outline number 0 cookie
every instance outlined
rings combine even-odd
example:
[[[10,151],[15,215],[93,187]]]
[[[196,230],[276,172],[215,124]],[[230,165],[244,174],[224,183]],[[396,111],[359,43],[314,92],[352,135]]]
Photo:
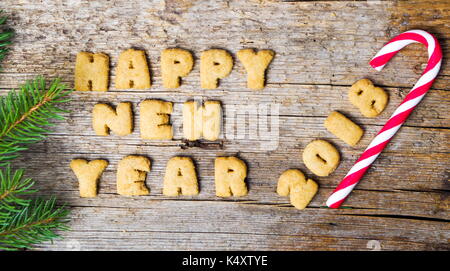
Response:
[[[318,176],[327,176],[331,174],[337,167],[339,163],[340,159],[339,153],[335,147],[331,144],[326,141],[322,140],[314,140],[307,145],[303,152],[303,159],[304,163],[309,170]]]

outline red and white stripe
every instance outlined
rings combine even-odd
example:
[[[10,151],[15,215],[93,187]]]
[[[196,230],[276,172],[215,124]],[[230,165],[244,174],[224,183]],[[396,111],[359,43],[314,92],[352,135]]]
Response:
[[[372,67],[379,71],[383,68],[392,57],[404,47],[412,43],[422,43],[427,47],[429,56],[427,65],[421,77],[402,102],[387,122],[353,166],[328,199],[326,203],[329,208],[338,208],[345,200],[369,168],[411,113],[427,92],[433,83],[439,71],[442,60],[442,55],[441,48],[436,38],[432,35],[422,30],[412,30],[403,33],[394,38],[382,48],[370,62]]]

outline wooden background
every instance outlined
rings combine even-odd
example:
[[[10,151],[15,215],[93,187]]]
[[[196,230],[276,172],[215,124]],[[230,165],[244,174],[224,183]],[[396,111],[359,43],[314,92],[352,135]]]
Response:
[[[107,1],[1,0],[0,5],[10,16],[9,24],[17,33],[11,52],[2,64],[4,69],[0,75],[0,86],[2,94],[39,74],[52,78],[59,77],[72,88],[75,57],[78,51],[104,52],[111,56],[111,79],[114,83],[114,70],[119,52],[131,47],[145,49],[151,64],[153,87],[148,90],[117,91],[112,83],[107,93],[75,92],[66,108],[72,111],[48,138],[21,156],[15,164],[27,169],[26,174],[35,178],[42,195],[56,194],[72,211],[71,231],[62,233],[64,239],[35,247],[42,250],[137,250],[209,250],[213,249],[282,250],[448,250],[450,234],[449,212],[450,66],[448,62],[450,39],[450,6],[448,1],[215,1],[139,1],[119,0]],[[277,150],[264,151],[264,142],[250,139],[229,140],[186,146],[177,132],[175,141],[141,141],[138,128],[127,137],[98,137],[90,126],[92,105],[103,101],[115,105],[123,100],[133,102],[137,125],[139,120],[138,103],[147,98],[159,98],[180,104],[190,98],[219,99],[224,107],[268,102],[280,104],[280,133]],[[382,72],[376,72],[367,63],[390,38],[413,27],[429,30],[441,41],[445,56],[441,72],[432,89],[351,195],[344,208],[337,210],[324,208],[326,198],[365,148],[418,78],[426,63],[426,50],[418,44],[403,50]],[[259,93],[247,89],[243,66],[237,60],[230,76],[223,80],[217,90],[200,90],[198,57],[201,51],[211,48],[225,48],[234,55],[240,48],[274,49],[276,56],[270,67],[267,87]],[[217,155],[239,155],[249,166],[248,197],[219,199],[214,194],[213,161]],[[163,173],[168,159],[176,155],[189,155],[195,159],[201,191],[197,197],[168,198],[161,194]],[[128,154],[146,155],[152,159],[152,170],[146,179],[151,195],[129,198],[117,195],[114,187],[117,162]],[[275,192],[278,176],[288,168],[298,168],[319,183],[321,189],[307,209],[300,211],[290,206],[288,198],[278,196]],[[387,108],[378,118],[366,119],[348,101],[347,92],[351,84],[360,78],[369,78],[389,92],[390,100]],[[162,87],[159,62],[160,51],[169,47],[181,47],[191,50],[197,59],[194,69],[178,90],[167,90]],[[316,138],[326,139],[338,147],[343,161],[330,177],[318,178],[307,170],[300,157],[307,143]],[[110,163],[101,180],[98,198],[79,199],[77,182],[68,165],[72,158],[107,159]],[[350,147],[326,131],[322,122],[332,110],[340,110],[364,128],[366,134],[355,148]],[[172,116],[172,120],[181,121],[179,109]]]

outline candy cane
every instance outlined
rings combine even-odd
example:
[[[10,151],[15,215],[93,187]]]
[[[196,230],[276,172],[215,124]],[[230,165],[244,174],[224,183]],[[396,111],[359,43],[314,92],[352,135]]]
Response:
[[[425,95],[433,83],[440,69],[442,58],[441,48],[436,38],[432,35],[422,30],[412,30],[403,33],[394,38],[382,48],[370,62],[370,65],[378,71],[380,71],[392,57],[404,47],[412,43],[422,43],[427,47],[429,56],[427,65],[424,72],[418,81],[373,140],[328,199],[326,203],[329,208],[338,208],[344,201],[385,147],[406,120],[410,114]]]

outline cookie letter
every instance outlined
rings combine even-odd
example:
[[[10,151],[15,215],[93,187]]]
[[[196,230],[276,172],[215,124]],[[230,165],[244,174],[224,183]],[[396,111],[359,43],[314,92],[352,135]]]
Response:
[[[79,189],[80,197],[97,197],[97,188],[98,180],[107,166],[108,162],[104,160],[93,160],[89,162],[83,159],[75,159],[71,161],[70,166],[77,178],[79,182]]]
[[[177,196],[181,194],[190,196],[199,194],[198,185],[196,173],[194,164],[191,158],[187,157],[172,157],[168,162],[166,169],[164,180],[163,194],[167,196]]]
[[[191,141],[199,139],[203,136],[207,140],[217,140],[220,134],[221,126],[221,114],[222,116],[221,106],[219,101],[206,101],[203,106],[199,106],[197,102],[193,101],[189,101],[184,103],[183,108],[183,132],[185,138]]]
[[[251,89],[260,89],[264,88],[265,78],[265,71],[272,60],[274,56],[274,52],[270,50],[261,50],[256,53],[253,49],[241,49],[237,54],[238,59],[242,62],[247,72],[247,87]]]
[[[200,59],[200,71],[201,87],[205,89],[214,89],[218,87],[218,79],[221,79],[229,75],[232,69],[233,65],[233,60],[231,55],[227,51],[220,49],[213,49],[202,52]]]
[[[334,110],[327,118],[324,124],[327,130],[342,140],[349,145],[354,146],[358,143],[361,138],[363,134],[363,130],[356,124],[342,114]]]
[[[150,172],[150,166],[151,164],[149,159],[145,157],[141,156],[127,156],[121,160],[118,164],[117,173],[117,193],[121,195],[130,196],[146,195],[149,194],[149,189],[145,186],[146,172]]]
[[[116,73],[116,78],[115,85],[117,89],[146,89],[151,87],[150,75],[145,53],[144,51],[140,50],[128,49],[120,54],[117,66]]]
[[[140,131],[142,139],[160,140],[167,139],[172,139],[173,135],[172,127],[170,124],[170,114],[172,113],[173,107],[172,102],[166,102],[158,100],[146,100],[140,103]]]
[[[161,58],[161,71],[164,88],[178,88],[180,85],[181,77],[187,76],[189,74],[193,67],[194,62],[192,54],[188,51],[183,49],[176,48],[172,49],[166,49],[162,51]]]
[[[219,157],[215,159],[215,177],[216,195],[219,197],[240,196],[244,196],[248,193],[246,185],[245,180],[247,173],[247,167],[245,163],[241,160],[235,157]]]
[[[296,208],[301,210],[305,208],[309,203],[318,191],[318,187],[317,183],[310,179],[306,180],[304,174],[300,171],[296,169],[291,169],[284,172],[280,177],[278,181],[277,189],[277,193],[281,196],[290,196],[290,201],[292,205]]]
[[[318,176],[327,176],[333,172],[337,167],[339,163],[340,159],[339,153],[335,147],[326,141],[322,140],[314,140],[307,145],[303,152],[303,159],[304,163],[309,170]]]
[[[349,98],[351,103],[357,107],[358,107],[362,114],[367,117],[375,117],[379,115],[383,111],[387,104],[388,100],[388,96],[386,92],[380,87],[375,87],[371,81],[367,79],[361,79],[352,85],[349,92]]]
[[[109,57],[102,53],[96,53],[96,54],[85,52],[78,53],[76,58],[75,75],[75,90],[80,91],[108,91],[109,67]]]
[[[97,135],[105,136],[109,135],[109,128],[116,134],[120,136],[131,134],[133,126],[133,118],[131,106],[131,103],[123,102],[124,103],[119,103],[115,110],[110,106],[106,104],[96,104],[93,109],[93,114],[92,121],[93,127]]]

